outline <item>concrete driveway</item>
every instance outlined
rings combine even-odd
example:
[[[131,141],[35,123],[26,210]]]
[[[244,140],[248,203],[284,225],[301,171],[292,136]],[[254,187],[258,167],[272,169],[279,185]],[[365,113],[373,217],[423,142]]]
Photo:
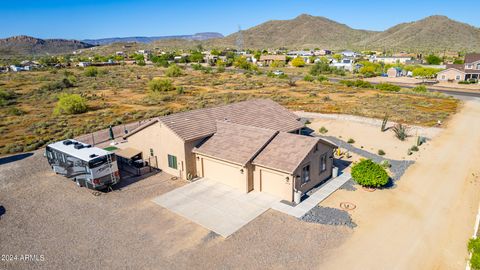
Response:
[[[276,197],[268,194],[253,191],[247,194],[227,185],[207,179],[201,179],[181,187],[155,198],[153,201],[158,204],[224,237],[228,237],[235,232],[270,208],[274,204],[281,200]]]

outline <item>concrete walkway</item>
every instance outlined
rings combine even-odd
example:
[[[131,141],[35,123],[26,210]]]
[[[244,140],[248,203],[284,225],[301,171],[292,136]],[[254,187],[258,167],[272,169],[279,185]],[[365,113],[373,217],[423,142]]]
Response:
[[[281,202],[277,202],[273,204],[271,208],[286,214],[299,218],[306,214],[309,211],[329,196],[344,184],[351,179],[351,175],[348,173],[342,173],[341,175],[335,178],[330,180],[326,183],[322,185],[319,189],[306,199],[294,207]]]

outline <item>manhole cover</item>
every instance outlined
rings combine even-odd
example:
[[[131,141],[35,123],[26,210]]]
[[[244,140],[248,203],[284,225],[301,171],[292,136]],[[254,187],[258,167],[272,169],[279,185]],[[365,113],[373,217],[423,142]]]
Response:
[[[341,208],[348,211],[348,210],[352,210],[356,208],[356,205],[350,202],[341,202],[340,205]]]

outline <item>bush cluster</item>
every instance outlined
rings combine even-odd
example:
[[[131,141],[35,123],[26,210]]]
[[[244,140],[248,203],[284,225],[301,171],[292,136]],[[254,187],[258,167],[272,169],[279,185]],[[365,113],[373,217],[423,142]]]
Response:
[[[168,77],[178,77],[183,75],[183,73],[182,69],[175,64],[173,64],[169,66],[165,72],[165,75]]]
[[[54,110],[54,113],[58,115],[59,114],[78,114],[83,113],[87,111],[87,106],[86,101],[84,98],[77,94],[69,94],[63,93],[58,96],[58,101]]]
[[[476,270],[480,270],[480,238],[473,238],[469,240],[468,245],[468,249],[472,254],[472,256],[470,260],[470,265],[471,269]]]
[[[340,80],[339,83],[349,87],[366,88],[373,88],[372,84],[369,82],[361,80]]]
[[[154,78],[148,83],[148,87],[150,91],[155,92],[163,92],[175,90],[175,86],[173,85],[172,81],[168,79],[164,79]]]
[[[367,187],[374,187],[376,188],[384,186],[388,183],[389,177],[385,169],[380,165],[375,163],[371,160],[367,159],[368,160],[362,160],[354,165],[351,170],[351,174],[353,178],[359,185]]]

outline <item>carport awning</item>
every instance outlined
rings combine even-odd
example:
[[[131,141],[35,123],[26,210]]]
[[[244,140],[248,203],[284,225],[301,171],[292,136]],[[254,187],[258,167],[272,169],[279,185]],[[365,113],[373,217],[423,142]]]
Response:
[[[136,156],[141,155],[142,153],[141,151],[133,148],[123,148],[125,149],[120,149],[114,153],[117,154],[115,155],[122,157],[126,159],[131,159]]]

